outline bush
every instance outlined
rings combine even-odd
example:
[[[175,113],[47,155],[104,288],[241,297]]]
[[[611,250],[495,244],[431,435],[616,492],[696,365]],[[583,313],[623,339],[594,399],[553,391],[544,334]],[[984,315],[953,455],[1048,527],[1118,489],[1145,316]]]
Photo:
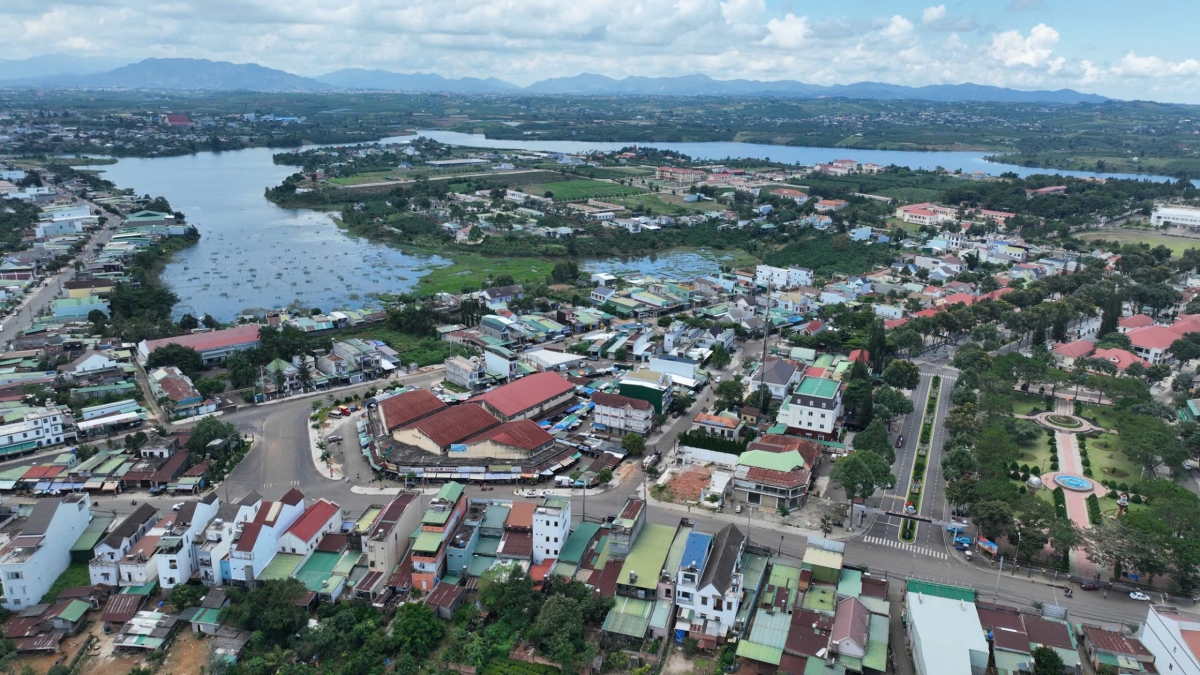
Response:
[[[1020,480],[1024,483],[1028,481],[1030,473],[1023,473],[1021,474],[1020,475]]]
[[[1086,457],[1081,458],[1081,465],[1086,468],[1091,466],[1090,460]]]
[[[1033,466],[1030,470],[1031,475],[1040,476],[1041,472],[1041,470],[1039,466]]]
[[[1086,467],[1083,471],[1083,475],[1086,477],[1091,478],[1093,475],[1092,469],[1090,467]]]
[[[1013,461],[1009,466],[1010,473],[1011,472],[1015,472],[1019,470],[1020,468],[1017,463],[1018,462]]]
[[[1028,474],[1030,469],[1029,465],[1027,464],[1022,464],[1020,467],[1020,471],[1024,474]]]
[[[1020,480],[1020,476],[1019,472],[1015,471],[1013,471],[1009,473],[1009,475],[1010,479],[1015,480]]]
[[[1089,519],[1092,524],[1100,524],[1102,516],[1098,499],[1095,494],[1092,494],[1087,497],[1086,501]]]
[[[1130,496],[1130,502],[1134,504],[1140,504],[1144,501],[1140,494],[1135,493]]]
[[[1050,469],[1052,472],[1060,470],[1059,469],[1059,465],[1057,461],[1052,461],[1050,465]]]
[[[1129,490],[1129,486],[1126,482],[1121,482],[1118,486],[1118,490],[1122,492],[1128,492]]]
[[[1106,498],[1112,499],[1116,500],[1119,496],[1117,492],[1113,490],[1109,490],[1106,494]]]

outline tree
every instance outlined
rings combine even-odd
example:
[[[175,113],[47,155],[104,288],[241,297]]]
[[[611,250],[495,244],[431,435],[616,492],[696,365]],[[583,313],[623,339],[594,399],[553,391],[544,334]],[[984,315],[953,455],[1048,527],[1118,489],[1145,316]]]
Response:
[[[948,501],[953,504],[964,506],[973,503],[974,499],[977,482],[969,478],[963,477],[947,483],[945,494]]]
[[[1118,331],[1122,310],[1122,300],[1117,294],[1110,294],[1104,301],[1102,307],[1102,316],[1100,325],[1097,335],[1104,335]]]
[[[630,456],[641,456],[645,451],[645,442],[642,436],[631,432],[624,435],[622,439],[622,447]]]
[[[877,320],[872,323],[867,342],[867,348],[872,373],[878,375],[882,373],[886,362],[888,349],[884,325],[882,320]]]
[[[234,425],[222,422],[218,418],[210,417],[205,417],[192,426],[192,432],[187,442],[186,447],[194,458],[203,457],[207,451],[207,447],[212,441],[220,439],[228,440],[231,445],[240,442],[240,434]]]
[[[710,358],[709,365],[718,370],[723,370],[728,367],[731,361],[731,356],[723,344],[717,344],[712,351]]]
[[[180,319],[178,323],[181,330],[190,331],[199,327],[200,323],[196,317],[189,313],[185,313]]]
[[[913,402],[898,391],[887,385],[883,385],[873,394],[875,416],[881,418],[889,425],[894,418],[913,413],[914,408]]]
[[[619,347],[614,354],[614,360],[620,362],[627,360],[627,350],[623,347]]]
[[[848,413],[852,415],[858,425],[864,428],[871,421],[874,413],[872,387],[869,380],[852,380],[846,387],[843,396],[843,401]]]
[[[964,448],[958,448],[945,455],[942,460],[942,471],[943,477],[948,483],[973,474],[978,470],[978,464],[970,451]]]
[[[1165,464],[1173,469],[1181,470],[1183,462],[1188,456],[1188,452],[1179,441],[1175,429],[1159,418],[1142,415],[1126,415],[1118,419],[1116,426],[1120,435],[1122,448],[1128,458],[1142,467],[1144,472],[1151,475],[1160,464]]]
[[[252,589],[230,588],[228,592],[232,604],[221,610],[220,622],[251,631],[259,631],[268,643],[284,643],[304,627],[308,619],[308,612],[296,603],[308,592],[303,583],[293,578],[265,581],[263,585]]]
[[[211,330],[215,330],[219,328],[221,324],[213,317],[206,312],[201,322],[204,327]]]
[[[853,438],[852,444],[855,451],[870,451],[888,460],[889,465],[893,463],[895,458],[894,451],[885,426],[881,420],[875,419],[861,431],[856,434]]]
[[[417,658],[423,658],[429,655],[441,641],[445,632],[445,625],[437,618],[432,609],[422,603],[409,602],[400,606],[392,623],[392,634],[396,639],[396,645],[401,651]]]
[[[872,452],[856,452],[844,457],[835,464],[830,473],[831,480],[842,488],[852,506],[856,499],[866,499],[873,495],[877,489],[888,489],[894,486],[896,481],[895,476],[890,473],[890,466],[886,460]]]
[[[224,380],[213,378],[205,378],[201,377],[194,380],[194,386],[197,392],[206,398],[211,398],[225,391],[226,385]]]
[[[146,363],[146,369],[152,369],[167,366],[173,366],[177,368],[190,378],[196,376],[204,367],[203,359],[195,349],[177,344],[168,344],[156,348],[149,356]]]
[[[597,484],[602,485],[607,485],[612,481],[614,476],[611,468],[605,467],[598,472],[596,479]]]
[[[531,629],[531,637],[550,657],[562,664],[569,665],[576,661],[578,653],[588,649],[584,637],[584,622],[582,609],[578,600],[564,595],[555,595],[546,600]]]
[[[981,535],[993,541],[997,541],[1001,537],[1007,536],[1013,530],[1014,520],[1012,509],[1009,504],[1001,501],[987,501],[972,504],[970,508],[970,515]]]
[[[169,601],[175,609],[178,612],[186,608],[199,606],[202,598],[207,594],[208,590],[204,585],[197,583],[181,583],[172,588],[168,596]]]
[[[916,388],[920,382],[920,371],[918,366],[910,361],[902,360],[894,360],[888,364],[883,373],[884,382],[893,387],[911,390]]]
[[[745,388],[741,381],[734,379],[727,379],[717,385],[715,391],[720,409],[729,409],[741,404],[745,396]]]
[[[1034,660],[1034,675],[1062,675],[1065,667],[1061,658],[1054,649],[1040,645],[1031,652]]]

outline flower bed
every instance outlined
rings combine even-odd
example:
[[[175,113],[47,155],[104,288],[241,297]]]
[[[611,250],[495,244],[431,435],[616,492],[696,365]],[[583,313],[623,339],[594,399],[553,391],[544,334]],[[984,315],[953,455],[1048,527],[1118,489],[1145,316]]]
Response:
[[[1045,419],[1049,423],[1059,427],[1071,429],[1080,428],[1084,425],[1079,420],[1073,417],[1064,415],[1048,415]]]

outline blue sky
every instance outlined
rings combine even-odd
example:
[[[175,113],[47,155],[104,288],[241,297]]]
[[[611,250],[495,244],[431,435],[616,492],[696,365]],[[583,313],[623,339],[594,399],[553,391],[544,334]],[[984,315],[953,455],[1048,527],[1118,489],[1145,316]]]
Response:
[[[190,57],[256,63],[314,76],[342,68],[378,68],[401,72],[436,72],[449,77],[496,77],[520,84],[590,71],[611,76],[668,76],[703,73],[715,78],[790,79],[826,85],[868,80],[913,85],[972,82],[1025,89],[1070,88],[1114,97],[1200,103],[1200,63],[1194,26],[1200,25],[1200,2],[1154,0],[977,0],[973,2],[850,0],[840,2],[796,0],[203,0],[6,0],[0,4],[0,24],[17,28],[0,32],[0,58],[18,59],[47,54],[134,59],[150,57]]]

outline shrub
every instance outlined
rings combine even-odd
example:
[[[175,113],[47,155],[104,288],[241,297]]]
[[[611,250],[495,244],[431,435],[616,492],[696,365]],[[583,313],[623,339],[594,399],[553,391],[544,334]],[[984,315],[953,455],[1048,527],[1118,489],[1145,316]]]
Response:
[[[1050,466],[1050,470],[1053,471],[1058,471],[1059,469],[1059,465],[1057,461],[1056,460],[1051,462]]]
[[[1020,467],[1018,466],[1017,462],[1013,461],[1009,466],[1009,470],[1012,472],[1018,471]]]
[[[1101,512],[1098,499],[1095,494],[1092,494],[1087,497],[1086,501],[1089,519],[1092,524],[1097,524],[1101,522],[1102,515]]]
[[[1029,477],[1029,473],[1021,473],[1020,475],[1020,479],[1023,483],[1028,481]]]
[[[1091,466],[1090,459],[1086,458],[1088,457],[1083,457],[1081,460],[1081,465],[1086,468]]]
[[[1117,492],[1113,490],[1109,490],[1106,494],[1106,498],[1112,499],[1116,500],[1119,496]]]
[[[1118,490],[1122,492],[1128,492],[1130,488],[1128,484],[1124,482],[1121,482],[1118,486]]]
[[[1022,464],[1020,467],[1020,471],[1025,474],[1028,474],[1030,468],[1028,464]]]
[[[1090,467],[1086,467],[1083,471],[1083,475],[1086,477],[1091,478],[1093,475],[1092,469]]]
[[[1143,500],[1140,494],[1135,493],[1130,496],[1130,502],[1134,504],[1142,504]]]
[[[1030,470],[1031,475],[1040,476],[1041,472],[1041,470],[1039,466],[1033,466]]]
[[[1027,489],[1025,485],[1021,485],[1019,488],[1019,494],[1025,494],[1027,493]]]
[[[1013,471],[1009,473],[1009,475],[1010,479],[1015,480],[1020,480],[1020,476],[1019,472],[1015,471]]]

